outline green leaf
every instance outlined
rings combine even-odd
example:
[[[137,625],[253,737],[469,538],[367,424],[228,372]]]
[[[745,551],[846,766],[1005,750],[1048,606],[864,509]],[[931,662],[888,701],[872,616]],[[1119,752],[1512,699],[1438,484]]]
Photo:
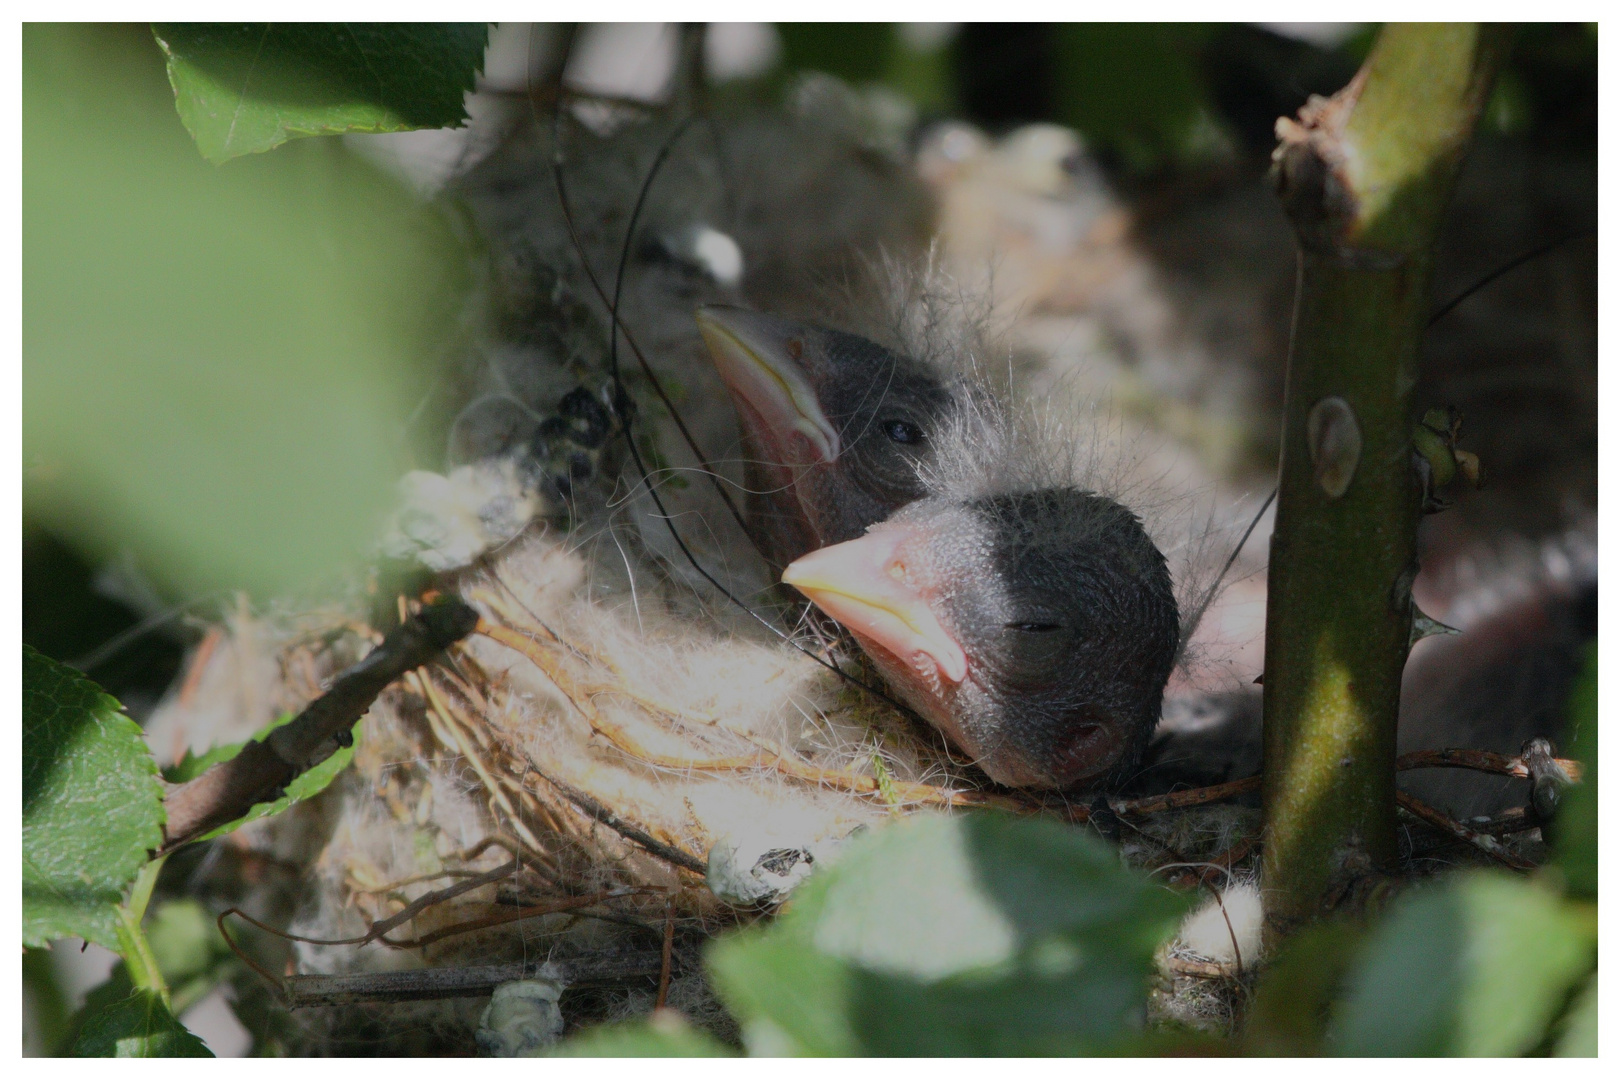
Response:
[[[121,712],[121,705],[88,678],[24,645],[23,650],[23,939],[25,947],[40,946],[53,939],[77,936],[117,950],[117,909],[126,888],[162,841],[163,789],[138,726]]]
[[[1329,1031],[1328,1046],[1333,1052],[1350,1056],[1470,1055],[1503,1056],[1523,1054],[1543,1042],[1549,1025],[1562,1011],[1572,991],[1596,965],[1596,912],[1566,902],[1542,885],[1496,872],[1482,871],[1456,877],[1444,884],[1415,889],[1398,901],[1372,935],[1348,982],[1348,990]]]
[[[243,588],[264,599],[325,587],[361,562],[392,502],[397,479],[414,464],[409,417],[427,394],[430,367],[452,326],[467,256],[440,216],[334,139],[309,140],[217,170],[202,159],[175,117],[161,57],[145,27],[28,24],[23,30],[24,145],[23,362],[29,395],[22,427],[26,515],[95,562],[128,551],[164,598],[182,600]]]
[[[163,978],[171,988],[171,1001],[174,1013],[180,1015],[208,994],[233,967],[236,958],[219,934],[215,919],[199,902],[188,898],[169,901],[158,905],[146,921],[145,935]]]
[[[549,1056],[560,1057],[735,1057],[737,1052],[703,1031],[694,1028],[676,1013],[657,1013],[646,1021],[601,1025],[581,1031],[556,1047]]]
[[[1566,793],[1556,819],[1547,830],[1555,848],[1555,861],[1563,876],[1567,890],[1572,895],[1596,900],[1598,892],[1598,699],[1597,642],[1589,643],[1586,663],[1571,692],[1568,720],[1570,736],[1567,754],[1583,762],[1583,780]]]
[[[475,73],[482,68],[488,24],[377,24],[355,23],[223,24],[154,24],[153,31],[165,55],[179,115],[204,156],[215,163],[270,149],[293,138],[347,132],[389,132],[460,124],[466,117],[462,94],[473,88]]]
[[[214,1057],[201,1040],[184,1028],[164,1004],[158,994],[138,988],[128,997],[88,1020],[72,1049],[72,1057]]]
[[[1554,1049],[1554,1056],[1565,1057],[1596,1057],[1598,1052],[1598,979],[1595,971],[1561,1023],[1562,1030]]]
[[[853,84],[872,82],[882,77],[891,65],[899,44],[895,24],[867,22],[858,23],[791,22],[776,24],[782,46],[781,65],[786,71],[813,70],[829,73]]]
[[[770,928],[741,931],[711,946],[708,959],[716,988],[742,1024],[749,1049],[756,1053],[927,1055],[1045,1054],[1106,1051],[1126,1045],[1140,1025],[1155,950],[1176,928],[1187,901],[1120,865],[1117,854],[1071,826],[994,814],[924,815],[886,825],[852,842],[834,866],[815,875],[794,895],[786,913]]]
[[[255,804],[246,815],[203,834],[198,840],[207,840],[229,833],[253,821],[280,813],[294,803],[313,797],[323,790],[347,767],[360,743],[363,724],[363,720],[356,722],[351,729],[352,741],[350,746],[339,749],[320,763],[300,774],[287,784],[283,797],[273,801]],[[170,770],[169,779],[176,783],[193,778],[215,764],[235,757],[247,743],[237,743],[214,748],[194,759],[189,752]],[[295,719],[297,714],[288,712],[257,732],[252,741],[262,741],[271,731]]]
[[[1162,166],[1167,160],[1195,159],[1212,151],[1221,143],[1197,64],[1197,48],[1210,31],[1206,24],[1065,23],[1054,29],[1057,103],[1061,119],[1079,129],[1092,144],[1115,151],[1132,170],[1146,171]]]
[[[1270,1056],[1314,1056],[1320,1054],[1334,1000],[1338,997],[1365,935],[1352,924],[1337,920],[1312,925],[1287,941],[1277,956],[1266,965],[1256,990],[1243,1038],[1246,1053]]]
[[[63,1043],[70,1019],[66,994],[57,975],[50,951],[36,948],[22,950],[22,982],[25,1006],[23,1045],[24,1056],[46,1057],[54,1055]]]

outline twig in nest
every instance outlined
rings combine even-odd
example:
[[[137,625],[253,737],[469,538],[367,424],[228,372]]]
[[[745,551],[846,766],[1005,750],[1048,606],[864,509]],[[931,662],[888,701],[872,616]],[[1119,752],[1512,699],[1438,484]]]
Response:
[[[512,805],[504,787],[499,784],[479,753],[475,738],[469,734],[464,739],[463,734],[472,728],[471,723],[458,723],[455,711],[431,680],[421,672],[413,672],[407,678],[407,682],[426,704],[426,715],[436,738],[448,749],[458,752],[477,774],[484,790],[504,813],[507,820],[523,842],[542,860],[550,858],[545,848],[527,827]]]
[[[275,988],[288,1008],[396,1002],[490,995],[501,984],[523,979],[544,978],[570,987],[609,984],[657,976],[663,961],[659,951],[646,950],[630,952],[608,952],[588,954],[562,960],[532,960],[499,964],[338,975],[293,975],[277,980],[260,971]]]
[[[1441,749],[1410,752],[1399,757],[1396,762],[1397,771],[1439,767],[1462,768],[1521,778],[1532,778],[1532,771],[1524,756],[1512,756],[1480,750],[1460,749]],[[1582,774],[1581,762],[1571,759],[1551,758],[1551,762],[1563,770],[1571,782],[1579,782]]]
[[[1532,778],[1532,769],[1523,756],[1510,756],[1479,750],[1446,749],[1412,752],[1397,758],[1396,771],[1436,767],[1464,768],[1523,778]],[[1220,784],[1131,800],[1109,799],[1106,804],[1116,815],[1144,815],[1210,803],[1250,793],[1259,789],[1262,777],[1256,776]],[[1550,763],[1562,769],[1572,782],[1578,782],[1582,773],[1579,761],[1553,758]],[[1089,819],[1090,807],[1076,806],[1064,811],[1069,820],[1079,823]]]
[[[655,856],[677,867],[688,870],[701,876],[706,875],[707,865],[705,861],[673,845],[664,843],[637,826],[620,818],[617,814],[589,795],[545,773],[524,753],[522,757],[530,770],[553,787],[585,814]]]
[[[1109,810],[1120,816],[1140,816],[1205,804],[1239,796],[1259,790],[1262,777],[1255,776],[1221,784],[1136,799],[1110,799],[1105,802]],[[1071,822],[1080,823],[1088,821],[1091,815],[1090,807],[1076,805],[1065,809],[1064,814]]]
[[[233,914],[260,929],[285,940],[326,946],[347,945],[362,946],[376,939],[394,948],[421,948],[453,936],[540,916],[574,910],[606,901],[649,891],[643,887],[604,892],[580,897],[568,897],[463,921],[414,939],[394,940],[385,937],[386,932],[430,906],[448,899],[448,890],[426,896],[394,916],[373,925],[365,936],[342,939],[316,939],[275,929],[236,908],[227,909],[218,920],[223,935],[225,917]]]
[[[1476,832],[1496,836],[1503,836],[1540,827],[1543,823],[1539,816],[1526,807],[1511,807],[1492,819],[1465,823]]]
[[[380,938],[391,945],[383,935],[429,907],[509,876],[521,865],[515,859],[488,872],[436,891],[425,894],[393,916],[373,923],[365,935],[342,939],[320,939],[302,936],[278,930],[259,921],[236,908],[227,909],[220,918],[233,914],[261,929],[287,940],[326,946],[345,945],[363,945]]]
[[[580,897],[569,897],[514,909],[457,923],[417,938],[398,941],[380,937],[384,943],[397,948],[422,948],[450,937],[549,914],[555,914],[591,906],[602,902],[648,891],[640,888],[607,891]]]
[[[1241,967],[1237,962],[1225,963],[1171,956],[1167,956],[1163,964],[1170,973],[1181,976],[1205,979],[1237,979],[1241,973]]]
[[[1178,868],[1186,871],[1169,882],[1173,885],[1181,887],[1212,886],[1217,876],[1230,879],[1232,867],[1250,855],[1259,844],[1258,836],[1250,836],[1240,840],[1225,851],[1201,862],[1183,859],[1162,864],[1156,870]]]
[[[662,960],[655,1003],[655,1009],[663,1009],[666,1005],[670,980],[675,924],[675,896],[673,891],[666,900],[666,909],[661,954]]]
[[[330,689],[310,704],[296,719],[275,729],[261,741],[248,743],[235,757],[211,767],[201,775],[170,790],[165,799],[164,854],[214,828],[245,816],[257,803],[273,801],[291,780],[336,752],[348,729],[366,713],[383,689],[407,672],[425,663],[473,630],[478,613],[458,599],[448,598],[430,606],[395,629],[370,654],[335,678]]]
[[[583,687],[576,683],[531,636],[517,630],[481,622],[477,631],[533,661],[595,731],[621,752],[643,764],[684,771],[727,771],[764,770],[807,783],[875,797],[881,796],[878,780],[870,775],[808,765],[794,759],[778,748],[767,748],[765,753],[706,758],[661,754],[644,746],[622,726],[614,723],[602,714],[591,698],[598,692],[620,693],[618,686]],[[961,806],[994,806],[1018,810],[1026,808],[1017,800],[991,794],[938,788],[931,785],[895,781],[894,790],[904,801]],[[665,708],[638,700],[638,704],[663,712]],[[759,746],[764,741],[744,735]],[[676,719],[690,719],[675,713]]]
[[[379,886],[359,888],[351,888],[351,892],[362,895],[374,895],[392,892],[410,885],[446,878],[469,878],[480,876],[478,871],[459,869],[450,869],[437,872],[417,875]]]
[[[1526,872],[1536,870],[1536,865],[1512,853],[1495,837],[1472,829],[1406,792],[1397,790],[1396,797],[1398,806],[1426,823],[1476,847],[1509,868]]]

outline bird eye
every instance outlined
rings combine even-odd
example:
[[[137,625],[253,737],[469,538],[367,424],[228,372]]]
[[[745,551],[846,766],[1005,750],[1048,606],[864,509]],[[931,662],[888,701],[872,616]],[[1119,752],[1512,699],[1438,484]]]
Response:
[[[922,430],[919,426],[908,421],[897,419],[891,419],[882,422],[882,428],[889,438],[894,442],[902,444],[914,444],[922,441],[924,437]]]
[[[1048,633],[1062,630],[1061,624],[1044,622],[1016,622],[1007,624],[1005,628],[1032,633]]]

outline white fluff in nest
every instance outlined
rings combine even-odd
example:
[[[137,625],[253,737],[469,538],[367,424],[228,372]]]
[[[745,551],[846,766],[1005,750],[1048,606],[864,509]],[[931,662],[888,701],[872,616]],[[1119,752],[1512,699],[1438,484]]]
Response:
[[[542,508],[538,494],[521,480],[515,463],[509,459],[460,466],[445,476],[425,471],[411,471],[398,484],[400,504],[386,526],[380,549],[392,558],[416,560],[435,572],[461,567],[519,534]]]
[[[1245,969],[1254,966],[1260,955],[1262,919],[1261,893],[1256,883],[1239,881],[1221,890],[1184,920],[1178,939],[1183,946],[1199,955],[1222,964],[1238,964]]]

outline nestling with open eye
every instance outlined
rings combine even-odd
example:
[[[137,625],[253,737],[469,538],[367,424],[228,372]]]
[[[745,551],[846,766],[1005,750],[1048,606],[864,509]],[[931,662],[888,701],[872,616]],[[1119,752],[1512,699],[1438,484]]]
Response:
[[[869,526],[926,493],[917,469],[932,447],[930,433],[952,406],[954,394],[930,366],[854,334],[733,307],[709,306],[699,309],[697,322],[742,420],[749,495],[747,513],[751,530],[766,559],[779,568],[811,550],[857,537]]]

